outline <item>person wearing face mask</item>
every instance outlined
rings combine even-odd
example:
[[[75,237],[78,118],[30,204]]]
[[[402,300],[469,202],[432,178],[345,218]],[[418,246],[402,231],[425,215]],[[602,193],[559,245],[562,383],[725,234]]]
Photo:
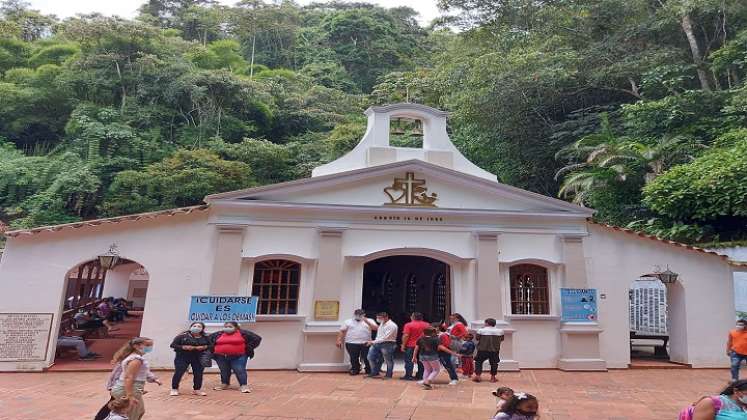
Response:
[[[742,361],[747,361],[747,320],[741,319],[736,324],[736,328],[729,333],[726,348],[726,354],[730,357],[731,367],[731,376],[733,382],[739,379],[739,372]]]
[[[202,387],[204,367],[201,360],[203,353],[209,348],[209,340],[204,331],[205,327],[204,323],[200,322],[195,322],[190,325],[188,330],[177,335],[171,343],[171,348],[176,352],[174,363],[175,367],[170,394],[172,396],[179,396],[178,390],[180,381],[190,365],[192,367],[193,377],[193,395],[204,396],[208,394],[201,390]]]
[[[394,360],[394,353],[396,350],[396,344],[398,329],[397,324],[392,321],[386,312],[379,312],[376,319],[379,324],[377,332],[377,336],[375,340],[369,340],[367,343],[370,347],[368,358],[371,368],[371,372],[367,377],[376,378],[380,378],[382,362],[385,361],[387,366],[385,378],[390,380],[393,376]]]
[[[127,414],[129,420],[140,420],[145,412],[143,397],[145,382],[153,382],[161,385],[159,379],[150,371],[148,363],[144,356],[152,351],[154,342],[150,339],[145,337],[138,337],[130,340],[116,352],[112,362],[120,364],[121,372],[111,390],[111,396],[115,401],[125,397],[130,401]]]
[[[357,308],[354,312],[354,317],[345,321],[338,332],[336,344],[338,348],[342,348],[343,342],[351,362],[351,366],[350,375],[358,375],[361,370],[361,360],[365,367],[365,374],[371,374],[371,368],[368,359],[368,348],[365,343],[370,341],[372,336],[372,331],[376,331],[379,328],[375,321],[365,316],[365,311]]]
[[[238,323],[230,321],[225,323],[222,330],[212,334],[209,338],[212,352],[220,371],[221,384],[213,389],[219,391],[229,389],[231,372],[233,372],[239,383],[239,389],[243,394],[252,392],[247,383],[247,374],[246,367],[248,359],[254,358],[254,351],[259,345],[261,341],[261,337],[251,331],[240,329]]]
[[[683,418],[683,414],[687,416],[691,415],[692,420],[747,420],[747,380],[738,380],[728,386],[717,396],[703,398],[698,402],[687,412],[688,414],[681,413],[679,418]]]

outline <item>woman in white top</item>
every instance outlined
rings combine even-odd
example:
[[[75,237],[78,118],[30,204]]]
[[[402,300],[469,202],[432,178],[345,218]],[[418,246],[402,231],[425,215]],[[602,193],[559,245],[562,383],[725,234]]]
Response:
[[[161,383],[155,375],[151,372],[147,361],[143,356],[152,351],[153,345],[153,340],[143,337],[138,337],[130,340],[114,355],[113,362],[121,365],[121,373],[111,390],[112,398],[116,400],[126,397],[130,402],[127,413],[129,420],[140,420],[144,414],[145,410],[142,396],[143,394],[145,382],[154,382],[161,386]]]

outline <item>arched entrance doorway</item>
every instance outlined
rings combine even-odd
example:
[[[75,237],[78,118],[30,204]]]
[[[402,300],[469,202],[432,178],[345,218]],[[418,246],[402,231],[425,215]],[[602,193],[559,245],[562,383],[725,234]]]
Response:
[[[634,368],[656,366],[658,362],[669,366],[673,363],[683,365],[687,363],[687,332],[683,285],[679,282],[662,283],[658,273],[642,275],[630,283],[629,290],[630,359],[630,366]]]
[[[436,259],[424,256],[396,255],[379,258],[368,262],[364,265],[362,307],[371,318],[378,312],[387,312],[400,328],[409,320],[409,315],[413,312],[421,312],[429,322],[445,321],[451,311],[451,271],[449,265]]]
[[[141,324],[149,276],[144,266],[134,261],[122,258],[114,266],[108,269],[102,267],[98,259],[89,260],[77,265],[68,271],[66,275],[58,336],[53,370],[75,370],[88,368],[97,369],[108,364],[115,351],[128,340],[140,334]],[[98,354],[98,358],[84,357],[84,352]],[[104,299],[111,304],[101,306]]]

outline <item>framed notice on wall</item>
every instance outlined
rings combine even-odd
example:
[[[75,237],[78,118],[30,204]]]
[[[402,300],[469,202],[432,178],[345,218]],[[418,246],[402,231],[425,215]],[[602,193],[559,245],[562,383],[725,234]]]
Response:
[[[597,309],[597,289],[577,289],[561,288],[561,299],[562,315],[561,320],[564,322],[596,322],[598,314]]]
[[[53,313],[0,313],[0,362],[21,362],[42,361],[46,360],[50,337],[53,318]]]
[[[329,320],[334,321],[338,320],[339,314],[339,301],[328,301],[316,300],[314,307],[314,320]]]

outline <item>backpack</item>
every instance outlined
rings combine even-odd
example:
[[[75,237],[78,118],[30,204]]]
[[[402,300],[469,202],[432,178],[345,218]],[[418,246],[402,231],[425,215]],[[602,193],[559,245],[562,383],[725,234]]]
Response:
[[[693,414],[695,406],[701,401],[706,398],[710,398],[714,407],[716,414],[720,411],[722,405],[721,400],[719,396],[712,396],[710,397],[703,397],[695,403],[686,408],[681,411],[679,415],[678,420],[693,420]]]

